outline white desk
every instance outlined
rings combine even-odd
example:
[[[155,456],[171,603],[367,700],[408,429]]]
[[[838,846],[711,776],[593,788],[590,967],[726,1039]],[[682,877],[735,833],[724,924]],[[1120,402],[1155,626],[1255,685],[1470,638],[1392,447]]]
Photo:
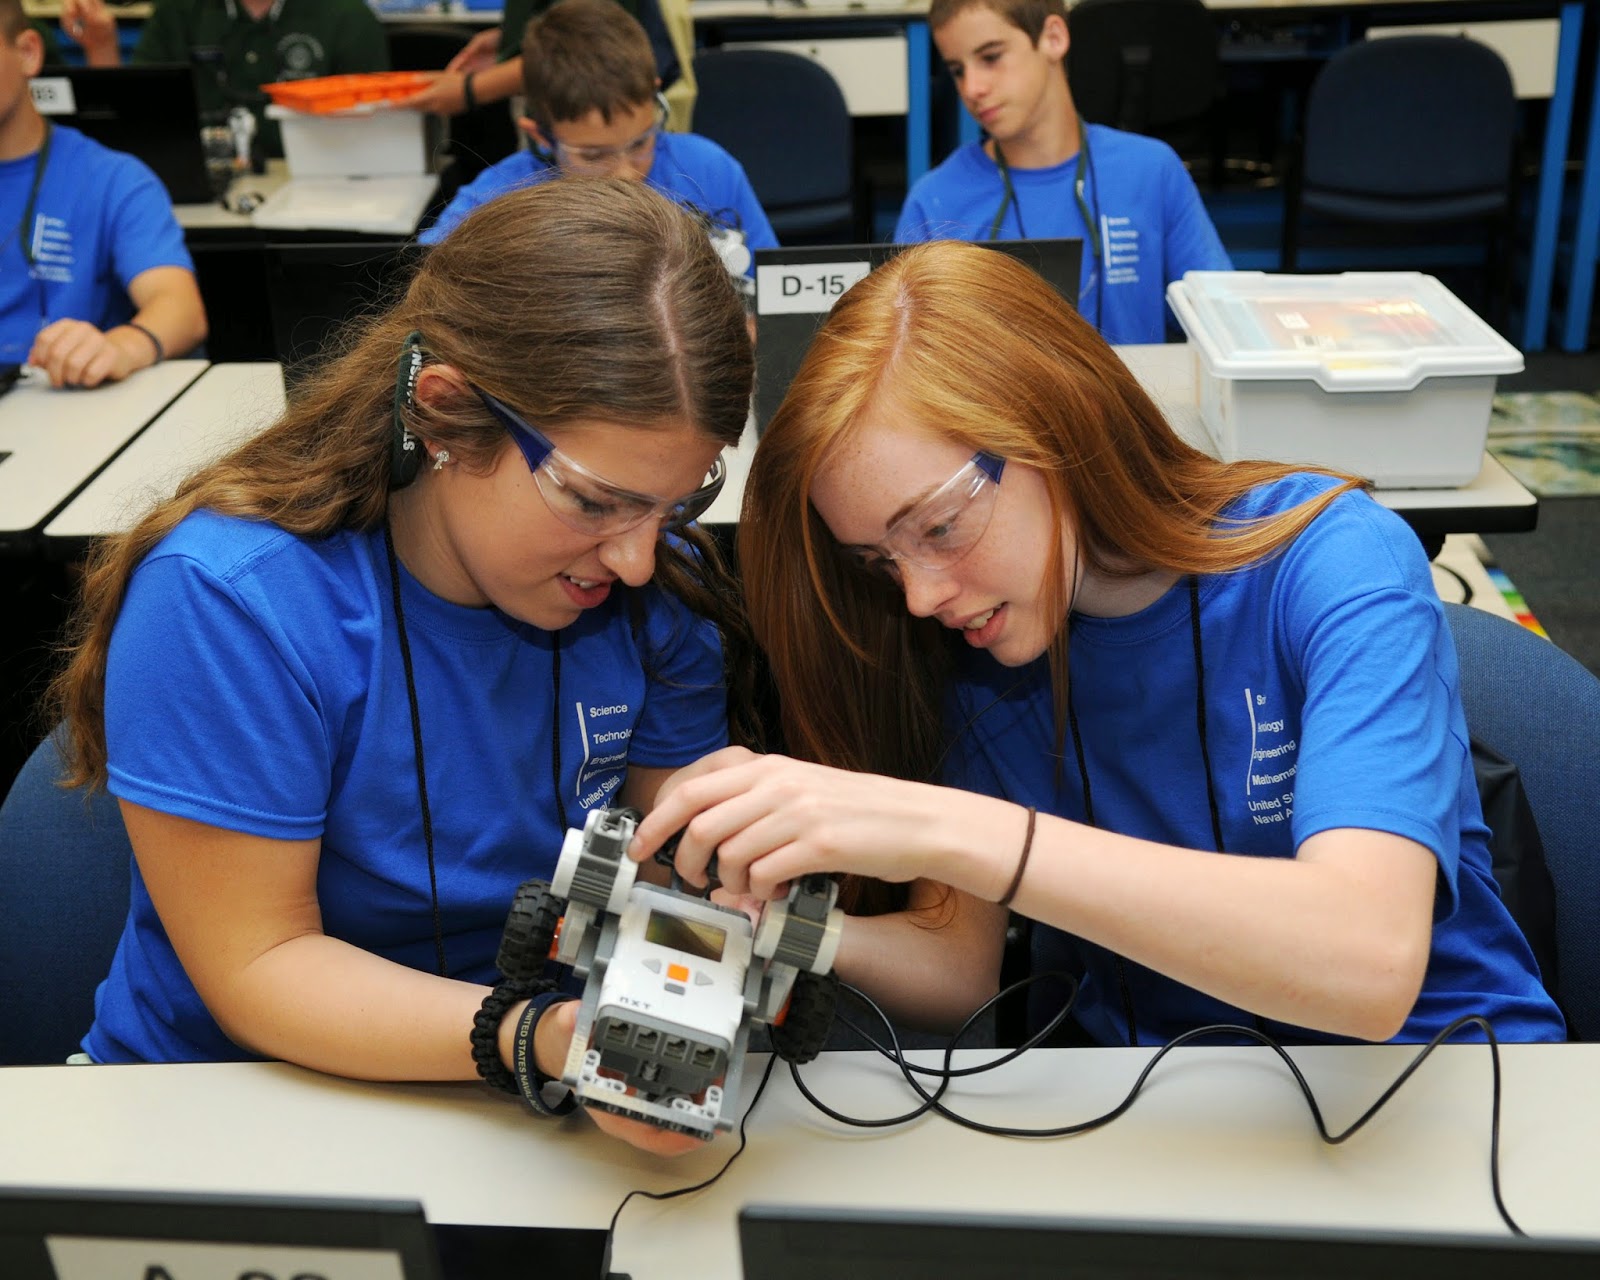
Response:
[[[1378,489],[1373,497],[1405,518],[1425,541],[1454,533],[1515,532],[1530,530],[1536,526],[1538,498],[1486,451],[1478,477],[1460,488],[1422,489]],[[1196,358],[1190,343],[1123,346],[1116,349],[1179,435],[1197,447],[1212,453],[1215,448],[1201,418],[1198,401]]]
[[[1535,528],[1539,500],[1486,451],[1480,473],[1469,485],[1451,489],[1377,490],[1373,497],[1403,516],[1427,546],[1451,533],[1518,532]],[[1215,449],[1200,417],[1194,352],[1188,343],[1121,346],[1115,349],[1184,440],[1210,453]],[[722,493],[704,518],[707,524],[736,524],[757,438],[753,425],[748,425],[738,446],[727,454],[729,476]]]
[[[89,390],[56,390],[46,383],[22,382],[0,399],[0,453],[11,454],[0,463],[0,536],[27,534],[38,527],[207,368],[206,360],[171,360],[139,371],[125,380]]]
[[[1379,1116],[1343,1147],[1324,1147],[1286,1070],[1265,1049],[1182,1049],[1165,1060],[1130,1111],[1105,1128],[1078,1138],[1034,1141],[982,1137],[934,1117],[891,1131],[847,1130],[812,1110],[780,1068],[750,1123],[750,1146],[716,1187],[672,1202],[630,1202],[621,1218],[612,1266],[641,1280],[716,1280],[739,1275],[734,1215],[744,1203],[766,1202],[1504,1234],[1491,1200],[1488,1169],[1490,1064],[1485,1046],[1457,1046],[1438,1051]],[[736,1147],[732,1136],[678,1162],[660,1162],[601,1137],[582,1116],[545,1124],[482,1085],[365,1085],[278,1064],[23,1068],[0,1069],[0,1180],[12,1185],[415,1198],[435,1223],[603,1229],[627,1190],[665,1190],[710,1176]],[[1507,1208],[1531,1234],[1600,1238],[1600,1044],[1506,1047],[1501,1165]],[[959,1083],[946,1100],[990,1122],[1037,1125],[1088,1119],[1118,1102],[1150,1055],[1149,1049],[1038,1050],[998,1072]],[[1331,1127],[1341,1129],[1370,1104],[1413,1054],[1404,1047],[1295,1049]],[[870,1054],[829,1054],[801,1071],[810,1086],[832,1105],[863,1116],[906,1110],[909,1095],[890,1066]]]
[[[287,406],[281,366],[269,362],[212,365],[42,530],[46,538],[84,539],[128,528],[149,507],[172,494],[179,480],[277,420]]]
[[[283,159],[269,160],[264,173],[239,175],[230,185],[226,202],[175,205],[175,213],[185,232],[332,231],[406,238],[412,235],[438,189],[438,176],[433,174],[350,179],[292,179]],[[241,196],[249,199],[250,212],[238,212]]]

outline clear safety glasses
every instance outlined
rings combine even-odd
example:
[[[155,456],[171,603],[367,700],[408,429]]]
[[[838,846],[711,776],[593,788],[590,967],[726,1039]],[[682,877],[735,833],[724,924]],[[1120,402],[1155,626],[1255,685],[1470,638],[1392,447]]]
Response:
[[[599,176],[613,175],[623,164],[638,169],[668,122],[669,108],[665,99],[657,94],[655,120],[650,128],[633,139],[616,146],[575,146],[555,139],[549,129],[544,130],[551,139],[551,151],[557,165],[568,173]]]
[[[603,538],[619,535],[652,518],[658,520],[662,530],[677,530],[695,520],[709,508],[721,490],[726,477],[726,465],[720,454],[700,487],[685,497],[668,499],[639,493],[616,486],[561,452],[548,438],[497,398],[474,386],[473,390],[493,416],[507,429],[528,464],[542,497],[553,514],[569,528],[592,537]]]
[[[874,546],[852,548],[865,568],[899,582],[901,561],[929,569],[946,569],[966,555],[987,530],[993,513],[1005,459],[980,450],[943,485],[891,522],[882,542]]]

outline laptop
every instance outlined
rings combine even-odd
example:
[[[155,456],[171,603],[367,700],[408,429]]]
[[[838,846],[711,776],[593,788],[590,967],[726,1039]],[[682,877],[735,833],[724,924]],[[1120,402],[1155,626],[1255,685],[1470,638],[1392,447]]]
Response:
[[[1510,1235],[1420,1234],[1134,1221],[1125,1222],[880,1210],[868,1211],[801,1206],[751,1205],[740,1211],[739,1226],[744,1280],[867,1280],[1034,1280],[1380,1280],[1579,1280],[1600,1275],[1600,1241],[1519,1239]]]
[[[247,1276],[270,1277],[321,1276],[352,1280],[442,1280],[433,1235],[419,1202],[120,1191],[4,1188],[0,1190],[0,1275],[9,1280],[92,1280],[104,1276],[132,1277]]]
[[[54,67],[32,81],[33,99],[43,115],[72,127],[109,148],[135,156],[151,168],[166,187],[174,204],[210,204],[216,199],[207,173],[193,70],[188,64],[154,64],[111,67]]]
[[[785,395],[814,334],[834,303],[850,286],[906,247],[892,244],[843,245],[761,249],[755,250],[757,331],[755,412],[758,432],[764,431]],[[1083,247],[1080,238],[981,242],[983,247],[1007,253],[1029,266],[1076,308]]]

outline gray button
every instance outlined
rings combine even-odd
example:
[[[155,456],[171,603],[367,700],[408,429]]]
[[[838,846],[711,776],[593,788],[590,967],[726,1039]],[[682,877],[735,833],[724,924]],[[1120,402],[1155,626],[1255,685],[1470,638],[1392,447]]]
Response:
[[[660,959],[648,958],[643,960],[643,964],[649,971],[659,974],[662,969],[662,963]]]
[[[669,993],[681,995],[686,993],[685,987],[679,984],[669,982],[664,984],[665,990]]]
[[[694,981],[696,986],[713,985],[714,979],[703,971],[695,970]]]

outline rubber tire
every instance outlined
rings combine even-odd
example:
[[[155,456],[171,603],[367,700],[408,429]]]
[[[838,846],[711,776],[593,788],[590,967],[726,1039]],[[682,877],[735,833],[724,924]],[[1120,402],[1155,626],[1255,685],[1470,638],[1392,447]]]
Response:
[[[519,886],[508,915],[496,961],[504,981],[511,982],[532,981],[543,976],[565,904],[551,893],[548,880],[530,879]]]
[[[824,1049],[833,1026],[839,991],[838,978],[832,973],[821,975],[803,970],[796,978],[783,1021],[772,1025],[770,1035],[773,1050],[785,1061],[801,1064],[809,1063]]]

